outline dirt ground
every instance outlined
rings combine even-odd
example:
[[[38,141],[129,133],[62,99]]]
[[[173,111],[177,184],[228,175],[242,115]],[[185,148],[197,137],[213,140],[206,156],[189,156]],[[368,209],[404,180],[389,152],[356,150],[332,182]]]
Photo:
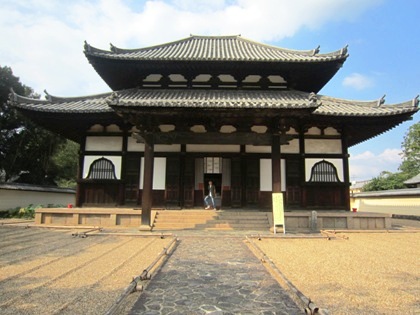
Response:
[[[56,230],[18,226],[0,225],[0,314],[104,314],[130,283],[132,279],[149,266],[170,242],[171,238],[131,236],[90,236],[86,238],[72,237],[73,230]],[[420,314],[419,256],[420,250],[420,233],[408,232],[413,229],[420,231],[420,221],[393,220],[394,226],[404,232],[394,233],[344,233],[349,240],[338,238],[330,241],[323,239],[261,239],[257,244],[298,289],[320,306],[329,310],[331,314]],[[136,295],[131,295],[121,313],[125,312],[136,299]]]
[[[158,256],[170,242],[171,238],[126,236],[90,236],[83,238],[71,236],[73,231],[33,228],[25,229],[21,227],[0,226],[0,314],[104,314],[112,305],[134,278],[142,273]]]
[[[420,234],[418,229],[416,233],[345,233],[337,235],[349,237],[347,239],[337,238],[332,240],[318,239],[263,239],[256,243],[291,282],[306,296],[316,303],[319,307],[326,308],[332,314],[420,314]],[[419,221],[395,220],[394,224],[403,230],[410,230],[420,226]]]

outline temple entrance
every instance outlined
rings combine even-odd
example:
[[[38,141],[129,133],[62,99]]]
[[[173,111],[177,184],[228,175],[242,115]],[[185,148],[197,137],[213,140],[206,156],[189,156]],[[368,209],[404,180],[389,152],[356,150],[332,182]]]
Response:
[[[222,179],[222,174],[211,174],[205,173],[204,176],[204,195],[206,196],[208,193],[208,185],[209,181],[212,181],[214,186],[215,186],[216,191],[216,195],[219,197],[221,197]]]

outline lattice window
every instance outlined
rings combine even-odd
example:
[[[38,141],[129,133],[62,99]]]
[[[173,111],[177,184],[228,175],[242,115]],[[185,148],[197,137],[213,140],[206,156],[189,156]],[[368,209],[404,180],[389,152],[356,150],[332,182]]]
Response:
[[[338,176],[336,167],[331,163],[324,160],[313,165],[311,172],[311,176],[309,182],[340,182]]]
[[[94,161],[93,161],[90,167],[88,177],[86,178],[93,179],[117,179],[115,173],[115,167],[113,163],[109,160],[103,157]]]

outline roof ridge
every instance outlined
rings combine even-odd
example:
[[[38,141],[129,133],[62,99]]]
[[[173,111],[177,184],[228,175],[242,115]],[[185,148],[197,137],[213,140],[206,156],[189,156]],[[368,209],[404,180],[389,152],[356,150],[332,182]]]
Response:
[[[13,104],[21,103],[32,104],[41,104],[48,103],[48,101],[46,100],[38,99],[20,95],[16,93],[13,89],[14,88],[10,88],[10,92],[9,94],[8,101],[12,103]]]
[[[44,90],[45,96],[48,102],[67,101],[74,101],[90,99],[94,99],[100,97],[104,97],[108,96],[112,94],[112,92],[108,92],[100,93],[89,95],[82,95],[78,96],[66,97],[57,96],[49,94],[46,90]]]
[[[208,39],[218,39],[222,40],[231,39],[257,46],[284,52],[288,53],[292,53],[305,56],[317,56],[321,57],[332,56],[339,56],[345,59],[348,55],[347,51],[348,49],[348,45],[338,50],[326,53],[319,53],[320,46],[313,49],[307,50],[290,49],[282,47],[278,47],[270,44],[263,43],[243,37],[240,34],[236,35],[196,35],[190,34],[190,36],[185,38],[160,44],[139,48],[123,48],[110,44],[110,50],[108,51],[91,46],[85,40],[85,53],[105,53],[109,54],[111,52],[116,54],[120,54],[137,52],[157,49],[191,41],[193,40]]]
[[[9,99],[12,103],[16,103],[39,104],[43,104],[59,102],[73,101],[77,101],[109,96],[112,92],[101,93],[90,95],[80,96],[68,97],[64,97],[56,96],[49,94],[45,89],[44,91],[45,95],[45,99],[38,99],[24,96],[17,94],[11,87],[11,91],[9,95]]]
[[[419,95],[414,98],[410,100],[405,101],[398,103],[386,104],[385,101],[385,95],[380,98],[376,100],[356,100],[340,98],[328,96],[327,95],[317,94],[320,98],[320,100],[327,100],[336,101],[344,103],[350,103],[354,105],[360,106],[364,106],[379,107],[383,105],[384,106],[401,107],[418,107],[419,103]]]

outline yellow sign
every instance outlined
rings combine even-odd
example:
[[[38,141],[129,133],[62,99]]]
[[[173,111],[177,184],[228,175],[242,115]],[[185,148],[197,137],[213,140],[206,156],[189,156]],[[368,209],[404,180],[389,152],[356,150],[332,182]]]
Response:
[[[273,193],[272,195],[273,215],[274,233],[276,233],[276,226],[279,225],[283,225],[283,230],[285,234],[285,223],[284,210],[283,193]]]

